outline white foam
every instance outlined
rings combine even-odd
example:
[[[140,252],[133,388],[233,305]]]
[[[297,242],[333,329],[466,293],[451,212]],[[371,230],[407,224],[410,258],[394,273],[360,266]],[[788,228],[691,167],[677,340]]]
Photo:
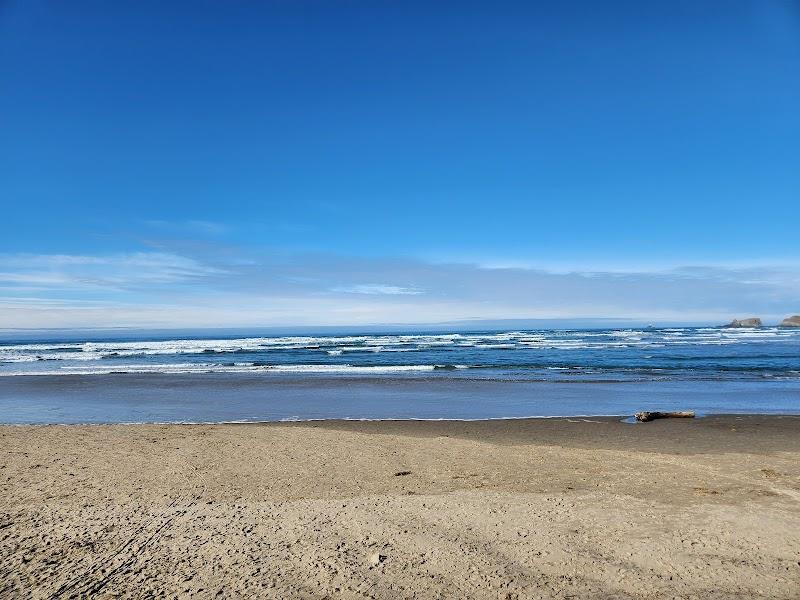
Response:
[[[231,365],[194,363],[183,363],[179,364],[136,364],[105,366],[96,365],[86,366],[77,365],[45,370],[27,371],[0,371],[0,376],[43,375],[106,375],[122,373],[137,374],[179,374],[202,373],[295,373],[354,374],[370,374],[432,371],[450,367],[450,365],[348,365],[309,364],[293,365],[255,365],[251,363],[235,363]],[[467,365],[452,365],[457,369],[466,369]]]
[[[63,366],[74,372],[87,372],[80,369],[80,364],[104,362],[93,367],[93,372],[106,373],[124,370],[139,357],[148,357],[135,367],[140,372],[202,371],[226,369],[269,369],[238,361],[235,365],[196,364],[179,367],[169,362],[194,355],[208,355],[210,362],[217,360],[215,354],[232,353],[235,357],[272,363],[285,362],[276,358],[283,351],[310,358],[296,360],[301,363],[314,363],[321,359],[343,355],[424,352],[437,356],[426,362],[451,362],[437,354],[457,357],[462,351],[489,352],[497,350],[509,350],[538,352],[595,351],[623,348],[655,348],[701,346],[725,346],[768,342],[799,343],[800,331],[771,327],[754,329],[680,328],[647,330],[629,329],[584,331],[574,330],[547,330],[459,334],[455,333],[429,334],[247,337],[243,338],[196,340],[183,339],[116,342],[69,342],[31,343],[0,345],[0,374],[64,373]],[[327,365],[333,369],[343,365]]]

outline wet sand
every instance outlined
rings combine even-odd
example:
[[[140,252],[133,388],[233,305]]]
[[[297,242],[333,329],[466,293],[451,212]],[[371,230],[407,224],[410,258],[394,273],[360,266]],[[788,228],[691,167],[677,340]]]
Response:
[[[716,416],[630,425],[608,418],[446,422],[328,422],[239,425],[0,426],[0,597],[72,597],[461,598],[800,598],[800,417]]]

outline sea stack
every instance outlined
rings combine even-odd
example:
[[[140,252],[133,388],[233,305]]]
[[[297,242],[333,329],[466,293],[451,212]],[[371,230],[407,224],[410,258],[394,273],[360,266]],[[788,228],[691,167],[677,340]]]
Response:
[[[730,323],[722,327],[728,328],[754,328],[762,326],[762,322],[760,318],[746,318],[744,319],[735,319]]]
[[[783,319],[780,325],[783,327],[800,327],[800,315],[794,315]]]

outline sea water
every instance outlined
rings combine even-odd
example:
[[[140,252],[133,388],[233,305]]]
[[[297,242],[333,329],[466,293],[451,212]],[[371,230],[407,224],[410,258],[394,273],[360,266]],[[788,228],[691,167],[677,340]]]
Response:
[[[704,413],[800,413],[800,330],[788,328],[726,329],[710,328],[677,328],[552,330],[235,337],[195,335],[177,337],[136,335],[87,339],[17,339],[9,335],[0,340],[0,423],[206,422],[344,418],[351,419],[467,419],[570,415],[626,415],[638,410],[694,410]]]

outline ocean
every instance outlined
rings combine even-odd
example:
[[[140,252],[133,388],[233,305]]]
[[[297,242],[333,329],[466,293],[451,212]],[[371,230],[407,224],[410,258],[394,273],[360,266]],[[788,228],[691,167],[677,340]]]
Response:
[[[241,337],[209,337],[201,333],[174,338],[147,335],[100,339],[15,339],[10,335],[0,340],[0,423],[94,423],[263,421],[323,419],[473,419],[563,416],[628,415],[638,410],[695,410],[699,413],[763,413],[800,414],[800,330],[788,328],[728,329],[710,327],[407,333]]]

